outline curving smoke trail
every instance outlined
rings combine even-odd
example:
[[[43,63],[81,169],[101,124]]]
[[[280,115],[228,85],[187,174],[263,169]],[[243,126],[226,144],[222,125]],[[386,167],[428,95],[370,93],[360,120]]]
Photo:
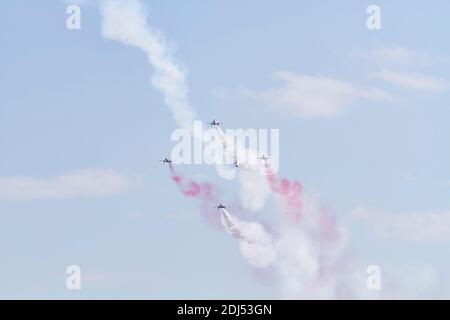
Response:
[[[228,234],[239,240],[240,250],[242,254],[252,266],[259,268],[265,268],[273,264],[277,258],[277,254],[274,245],[274,241],[272,235],[268,232],[266,230],[262,224],[255,222],[250,222],[244,221],[230,215],[226,209],[222,209],[221,222]]]
[[[102,33],[105,38],[117,41],[141,49],[147,56],[149,63],[153,66],[155,71],[151,80],[153,87],[163,92],[166,105],[170,108],[176,122],[183,128],[192,129],[193,123],[195,118],[195,114],[190,105],[187,98],[187,89],[185,77],[185,73],[180,66],[173,61],[167,48],[166,42],[161,33],[150,28],[147,23],[144,11],[138,0],[105,0],[100,2],[100,8],[102,16]]]
[[[176,173],[171,163],[169,163],[169,166],[171,174],[171,179],[176,183],[180,190],[185,196],[197,198],[207,199],[211,199],[211,200],[215,198],[214,187],[212,184],[206,182],[204,183],[199,183],[195,181],[191,180],[186,181],[180,174]]]

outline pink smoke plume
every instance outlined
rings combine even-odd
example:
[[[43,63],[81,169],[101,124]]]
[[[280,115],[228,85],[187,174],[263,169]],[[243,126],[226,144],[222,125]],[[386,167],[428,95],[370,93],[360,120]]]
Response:
[[[276,174],[272,171],[270,167],[266,166],[267,180],[272,191],[273,192],[281,197],[283,202],[283,208],[282,209],[285,214],[294,221],[298,221],[304,213],[302,186],[298,181],[291,181],[285,178],[278,178]],[[323,205],[321,205],[317,213],[317,226],[323,240],[326,241],[337,241],[341,236],[339,231],[338,224],[336,217],[332,211]]]
[[[201,213],[206,220],[213,225],[220,227],[220,219],[214,207],[219,202],[217,196],[217,188],[212,184],[208,182],[197,182],[191,179],[187,180],[181,175],[176,172],[172,164],[169,162],[169,167],[171,175],[171,179],[175,182],[182,194],[187,197],[198,199],[200,202]]]
[[[266,166],[266,175],[268,183],[272,191],[273,192],[281,197],[283,201],[283,210],[286,215],[290,218],[295,221],[299,220],[302,214],[302,203],[301,199],[302,193],[302,187],[300,183],[296,181],[292,182],[285,178],[279,179],[269,166]]]

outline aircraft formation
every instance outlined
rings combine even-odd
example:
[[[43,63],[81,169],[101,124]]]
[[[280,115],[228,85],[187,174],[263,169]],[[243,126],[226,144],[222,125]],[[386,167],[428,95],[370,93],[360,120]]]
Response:
[[[223,122],[218,122],[214,119],[213,121],[208,123],[209,125],[210,123],[211,127],[215,126],[219,126],[223,124]],[[160,160],[158,160],[164,164],[171,164],[172,162],[172,160],[166,157],[164,159]],[[257,159],[262,160],[265,162],[269,160],[271,158],[264,155],[262,155],[257,158]],[[214,207],[218,209],[224,209],[228,206],[226,206],[221,203],[217,206]],[[239,168],[239,164],[237,160],[238,159],[235,159],[233,165],[234,167]]]

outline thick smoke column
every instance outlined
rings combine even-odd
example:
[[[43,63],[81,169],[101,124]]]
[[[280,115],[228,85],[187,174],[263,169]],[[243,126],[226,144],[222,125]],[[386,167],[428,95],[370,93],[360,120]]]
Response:
[[[188,102],[187,95],[187,87],[185,81],[185,75],[182,69],[172,60],[167,49],[164,39],[159,32],[150,28],[146,21],[146,16],[138,1],[134,0],[110,0],[101,2],[100,7],[103,19],[102,22],[102,34],[106,38],[124,43],[124,44],[136,47],[144,51],[150,64],[154,67],[155,71],[152,77],[152,85],[157,89],[163,92],[166,105],[170,108],[176,121],[181,127],[191,129],[195,116]]]
[[[333,213],[322,204],[316,196],[303,192],[301,218],[297,223],[292,223],[292,218],[286,215],[280,215],[279,236],[276,245],[278,255],[277,268],[281,283],[282,294],[286,298],[319,298],[327,299],[352,297],[353,291],[353,284],[346,278],[353,275],[353,270],[349,269],[346,259],[346,242],[345,231],[337,224]]]
[[[261,269],[273,268],[280,282],[280,288],[284,298],[318,298],[322,299],[345,298],[353,297],[354,272],[346,259],[345,252],[345,240],[342,231],[334,221],[331,214],[323,208],[315,197],[308,195],[304,201],[305,215],[299,224],[292,224],[292,218],[282,215],[278,235],[274,236],[267,231],[262,224],[255,222],[247,222],[231,215],[225,208],[221,215],[221,222],[228,234],[238,240],[241,253],[251,266]]]

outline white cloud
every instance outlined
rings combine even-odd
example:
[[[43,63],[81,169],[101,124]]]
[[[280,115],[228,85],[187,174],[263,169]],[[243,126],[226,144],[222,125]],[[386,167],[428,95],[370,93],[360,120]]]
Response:
[[[374,88],[361,88],[347,82],[328,77],[312,76],[296,74],[286,71],[279,71],[275,73],[276,78],[284,82],[282,86],[262,92],[250,94],[261,99],[268,105],[279,108],[285,113],[291,116],[302,117],[324,117],[337,115],[345,111],[351,104],[355,100],[361,98],[371,100],[383,100],[390,99],[390,94],[382,90]]]
[[[373,57],[378,61],[383,62],[393,62],[401,64],[427,64],[431,63],[431,57],[400,46],[392,46],[390,47],[382,47],[373,49],[372,52]]]
[[[337,55],[353,59],[362,59],[385,67],[386,64],[408,66],[420,68],[432,65],[438,63],[446,62],[446,59],[423,52],[421,52],[408,48],[397,45],[393,45],[389,46],[382,46],[376,47],[370,50],[365,50],[358,48],[354,48],[350,50],[340,50],[334,51]]]
[[[64,199],[75,198],[98,197],[105,197],[115,195],[123,192],[127,190],[131,187],[132,183],[128,178],[112,170],[94,169],[90,169],[74,173],[45,179],[43,178],[21,177],[0,177],[0,199],[30,200],[31,199]]]
[[[381,70],[370,75],[370,76],[387,82],[393,85],[413,90],[436,92],[444,91],[448,88],[449,84],[447,80],[428,75],[422,72],[413,71],[437,64],[447,63],[447,60],[441,57],[417,51],[400,46],[395,45],[393,46],[383,46],[374,48],[370,50],[365,50],[355,49],[347,51],[337,51],[337,54],[343,56],[351,58],[361,58],[376,65]]]
[[[395,85],[409,89],[427,91],[438,92],[446,90],[448,87],[448,82],[443,79],[438,78],[415,72],[405,72],[386,70],[382,70],[382,71],[374,73],[371,76],[375,78],[383,80]]]
[[[398,213],[390,213],[379,210],[369,209],[363,207],[359,207],[353,211],[351,216],[355,220],[360,220],[369,223],[373,228],[377,236],[387,239],[397,239],[417,241],[437,241],[450,240],[450,211],[422,212]]]

